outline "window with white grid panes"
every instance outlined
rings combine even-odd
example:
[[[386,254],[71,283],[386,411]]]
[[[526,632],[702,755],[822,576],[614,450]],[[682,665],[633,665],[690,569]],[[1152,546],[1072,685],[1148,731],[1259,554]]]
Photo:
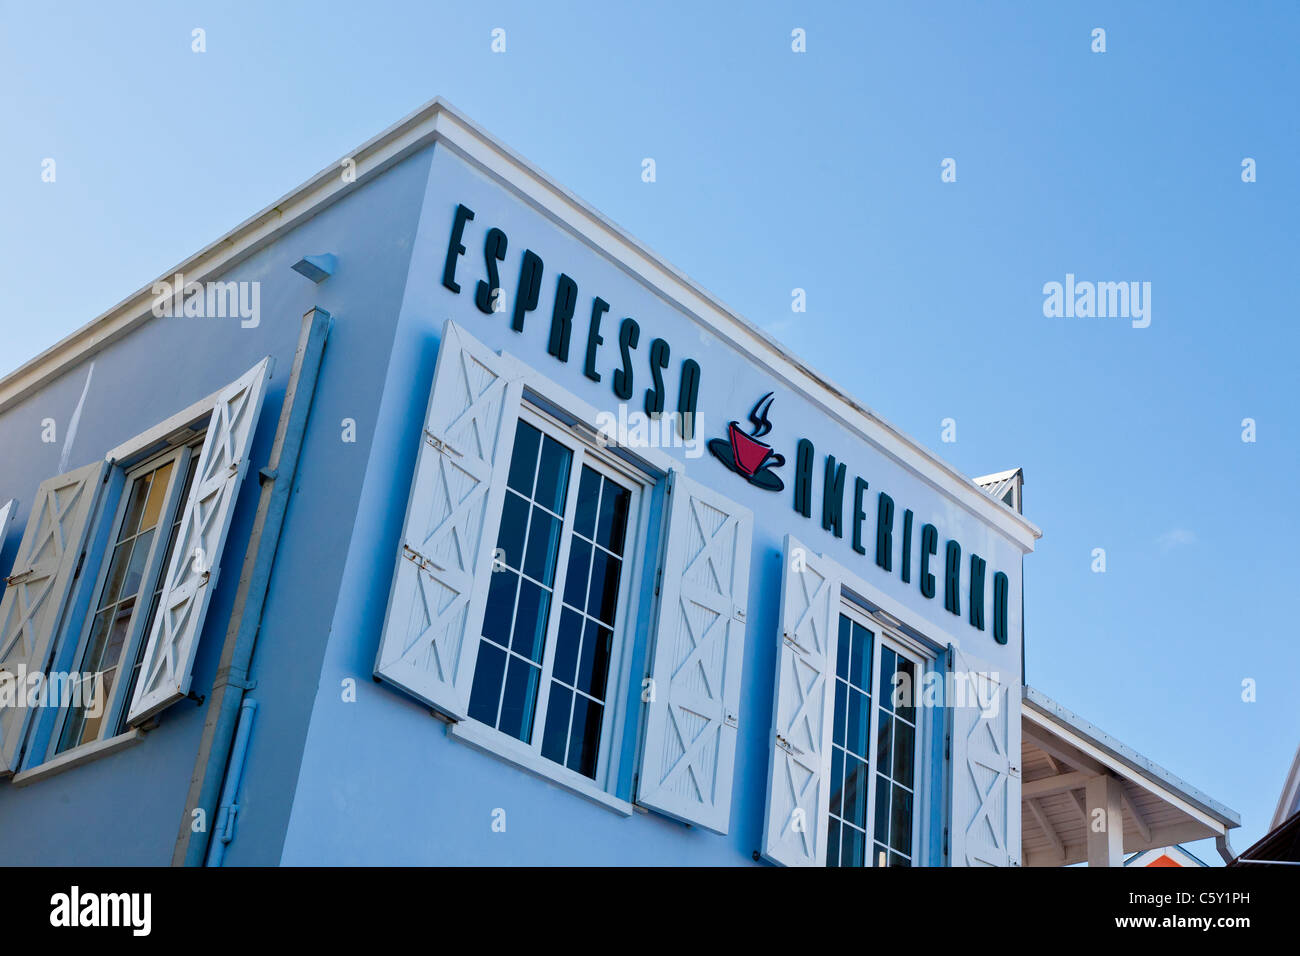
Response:
[[[828,866],[912,866],[917,848],[919,757],[921,743],[915,697],[924,662],[883,633],[879,627],[848,613],[840,614],[836,664],[827,858]]]
[[[615,468],[588,445],[543,416],[526,410],[516,426],[494,564],[472,680],[468,717],[520,741],[545,758],[595,780],[609,736],[611,675],[615,672],[630,587],[625,565],[640,498],[640,485]]]
[[[59,753],[124,731],[128,703],[132,698],[144,649],[156,617],[160,592],[198,460],[197,442],[173,449],[130,471],[110,544],[76,668],[83,687],[63,717],[54,752]],[[130,670],[121,673],[127,661]]]

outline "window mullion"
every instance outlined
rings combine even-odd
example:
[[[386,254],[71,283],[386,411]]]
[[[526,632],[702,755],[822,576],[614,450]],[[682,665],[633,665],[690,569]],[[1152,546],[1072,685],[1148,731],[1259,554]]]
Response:
[[[870,681],[871,689],[869,723],[869,737],[867,755],[868,783],[865,828],[866,832],[865,865],[873,867],[876,856],[875,841],[876,796],[878,773],[877,761],[880,714],[880,695],[879,684],[880,662],[883,657],[882,633],[874,628],[870,666]]]
[[[916,678],[912,689],[913,713],[914,718],[913,735],[912,809],[911,863],[915,866],[920,858],[921,844],[921,828],[916,821],[923,818],[923,790],[927,795],[930,789],[924,786],[927,778],[927,766],[922,763],[921,755],[924,751],[923,730],[924,710],[917,704],[918,696],[917,689],[923,682],[926,670],[926,662],[920,659],[913,659],[913,665]]]

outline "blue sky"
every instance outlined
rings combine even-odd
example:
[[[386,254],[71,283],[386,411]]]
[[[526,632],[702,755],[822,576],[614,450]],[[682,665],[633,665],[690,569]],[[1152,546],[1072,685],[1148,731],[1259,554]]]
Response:
[[[971,476],[1023,465],[1027,514],[1046,534],[1025,567],[1028,682],[1242,814],[1238,851],[1264,834],[1300,733],[1300,648],[1295,621],[1297,506],[1296,231],[1300,9],[1294,4],[745,4],[741,16],[717,4],[659,2],[619,11],[604,3],[134,4],[128,17],[96,4],[41,5],[0,2],[0,374],[35,355],[436,94],[440,95],[897,425]],[[1082,280],[1151,282],[1151,326],[1136,330],[1124,319],[1044,318],[1042,285],[1070,273]],[[791,313],[792,288],[807,289],[808,312]],[[642,158],[656,159],[657,183],[641,182]],[[1241,182],[1242,158],[1257,160],[1257,182]],[[790,51],[793,28],[807,31],[807,53]],[[956,159],[957,182],[940,182],[941,161]],[[957,442],[941,442],[942,419],[956,419]],[[489,50],[494,27],[506,30],[506,53]],[[1242,442],[1242,418],[1257,421],[1257,442]],[[206,53],[191,52],[193,28],[206,30]],[[1091,571],[1093,548],[1106,549],[1106,573]],[[41,161],[56,159],[56,182],[41,182]],[[1106,53],[1090,51],[1095,27],[1106,29]],[[1256,681],[1256,701],[1241,700],[1245,679]]]

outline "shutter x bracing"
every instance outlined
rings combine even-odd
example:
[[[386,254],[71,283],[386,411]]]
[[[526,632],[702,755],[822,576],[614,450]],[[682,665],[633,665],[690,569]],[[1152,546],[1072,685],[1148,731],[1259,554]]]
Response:
[[[396,566],[374,671],[375,676],[402,689],[454,719],[466,717],[476,641],[487,596],[511,450],[522,396],[523,371],[511,358],[495,353],[449,320],[444,326],[396,560]]]
[[[1020,693],[1016,674],[998,673],[992,666],[951,645],[948,653],[953,665],[949,689],[952,718],[950,837],[950,864],[956,866],[1018,866],[1020,862]]]
[[[637,803],[720,834],[728,831],[736,741],[739,727],[740,684],[745,642],[753,519],[751,511],[673,469],[668,476],[668,527],[660,573],[659,600],[653,644]]]
[[[0,681],[18,682],[35,673],[44,673],[48,666],[54,638],[63,615],[108,465],[102,460],[41,483],[0,604]],[[0,774],[15,772],[21,757],[21,746],[33,708],[23,706],[0,709]],[[14,693],[26,693],[25,685],[16,685]]]
[[[791,536],[786,536],[780,598],[780,633],[776,635],[777,647],[769,771],[762,854],[770,861],[785,865],[823,866],[826,859],[836,650],[841,589],[840,571],[834,562],[815,553]]]
[[[188,499],[184,504],[175,546],[164,574],[157,612],[142,659],[140,675],[127,720],[135,726],[188,695],[195,656],[205,616],[215,585],[236,496],[248,467],[252,443],[261,411],[271,364],[269,356],[221,391],[214,403]]]

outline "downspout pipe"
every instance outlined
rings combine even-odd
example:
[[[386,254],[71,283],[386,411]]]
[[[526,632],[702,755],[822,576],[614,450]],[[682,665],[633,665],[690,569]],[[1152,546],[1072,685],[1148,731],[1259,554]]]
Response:
[[[242,776],[242,763],[237,767],[231,759],[245,693],[254,686],[248,679],[276,553],[318,379],[325,344],[332,322],[329,313],[316,307],[304,316],[302,331],[281,414],[279,429],[268,465],[258,473],[264,491],[254,529],[256,553],[250,572],[246,561],[247,591],[237,595],[234,614],[238,616],[238,629],[232,646],[223,655],[223,664],[212,687],[212,705],[218,706],[206,760],[202,764],[198,795],[182,828],[189,833],[182,861],[185,866],[203,866],[211,840],[211,827],[192,828],[189,819],[214,820],[229,764],[233,773]],[[224,845],[217,859],[224,857]]]
[[[233,840],[235,820],[239,807],[237,801],[258,701],[247,696],[242,703],[228,771],[215,824],[215,838],[208,853],[207,867],[220,867],[223,862],[227,845]]]

